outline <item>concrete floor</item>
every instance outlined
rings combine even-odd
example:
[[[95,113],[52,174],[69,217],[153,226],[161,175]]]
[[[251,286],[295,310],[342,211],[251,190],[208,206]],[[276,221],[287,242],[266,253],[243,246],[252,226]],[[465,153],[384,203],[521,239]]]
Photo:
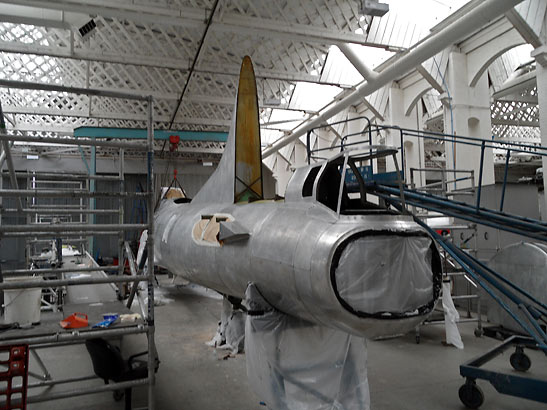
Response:
[[[259,399],[248,387],[244,355],[225,359],[226,353],[204,345],[214,334],[220,314],[221,302],[218,298],[202,295],[192,287],[181,287],[170,285],[166,277],[162,277],[162,294],[174,301],[156,308],[157,332],[156,340],[161,361],[155,389],[157,410],[263,410]],[[465,409],[458,399],[458,389],[464,380],[459,376],[459,365],[469,359],[484,352],[499,343],[489,338],[477,338],[473,335],[474,323],[460,325],[466,349],[462,350],[443,345],[444,331],[443,326],[427,326],[422,328],[420,345],[416,344],[413,333],[401,338],[368,342],[369,356],[368,372],[373,410],[404,410],[423,409],[434,410]],[[54,377],[63,377],[92,374],[91,363],[82,345],[68,348],[44,350],[42,356]],[[29,405],[30,410],[60,410],[123,409],[123,402],[114,402],[110,393],[91,395]],[[486,399],[482,410],[545,409],[545,404],[498,394],[487,382],[479,382]],[[547,379],[547,362],[542,354],[533,351],[528,353],[532,360],[530,374]],[[511,372],[509,352],[490,364],[488,368]],[[146,407],[146,388],[136,388],[133,399],[134,407]],[[102,383],[98,381],[86,382],[86,386]],[[65,385],[54,389],[60,391],[69,387]]]

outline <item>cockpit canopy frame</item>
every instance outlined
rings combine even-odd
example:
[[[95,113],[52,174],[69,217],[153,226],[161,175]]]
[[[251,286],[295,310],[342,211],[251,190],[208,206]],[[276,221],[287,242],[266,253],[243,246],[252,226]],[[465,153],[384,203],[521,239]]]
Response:
[[[395,167],[396,183],[400,188],[404,205],[403,182],[397,159],[398,148],[381,145],[363,145],[358,148],[347,149],[331,158],[296,170],[287,187],[285,198],[287,202],[308,201],[317,201],[339,215],[346,214],[393,213],[381,200],[377,203],[367,200],[367,184],[373,183],[373,176],[365,176],[363,170],[363,164],[371,164],[374,159],[391,156]],[[357,198],[349,194],[358,194]]]

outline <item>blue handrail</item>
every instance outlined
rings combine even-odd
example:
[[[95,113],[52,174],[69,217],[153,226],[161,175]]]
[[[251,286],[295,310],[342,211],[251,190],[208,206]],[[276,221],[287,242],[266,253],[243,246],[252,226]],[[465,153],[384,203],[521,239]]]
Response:
[[[311,158],[311,153],[327,150],[333,149],[332,147],[328,148],[320,148],[313,150],[311,148],[311,135],[315,130],[320,129],[331,127],[338,124],[347,123],[354,121],[361,120],[366,120],[368,124],[369,144],[372,145],[372,137],[371,122],[369,118],[365,116],[362,116],[353,118],[339,121],[315,127],[309,130],[307,133],[306,139],[307,157],[308,164],[310,164]],[[334,147],[344,150],[344,145],[342,141],[341,145]],[[362,135],[362,132],[358,133],[350,134],[351,136],[358,135]],[[343,140],[348,136],[345,136],[341,138]]]
[[[490,275],[482,267],[480,262],[454,245],[448,242],[440,235],[419,219],[415,217],[415,221],[425,229],[446,252],[450,254],[475,281],[526,331],[537,343],[537,347],[543,350],[547,355],[547,335],[543,331],[537,321],[538,317],[534,317],[531,313],[535,308],[524,301],[516,294],[512,292]],[[509,306],[495,293],[492,286],[507,297],[520,308],[524,311],[526,317],[532,326],[532,328],[513,312]],[[527,293],[512,283],[511,287],[527,297]]]
[[[498,149],[503,149],[507,151],[505,163],[504,174],[500,204],[500,212],[503,211],[507,181],[507,177],[510,159],[512,153],[524,153],[531,154],[543,157],[547,155],[547,147],[536,145],[527,144],[492,140],[483,140],[471,137],[429,131],[415,130],[396,126],[372,124],[368,117],[361,116],[352,119],[339,121],[334,123],[317,127],[310,130],[307,135],[307,147],[308,165],[314,152],[333,150],[339,148],[341,152],[353,146],[365,143],[367,141],[361,141],[347,142],[348,139],[357,135],[362,135],[366,129],[368,135],[368,143],[372,146],[372,133],[376,132],[393,130],[399,133],[400,137],[400,146],[396,148],[401,151],[401,170],[404,174],[406,168],[405,165],[404,141],[405,137],[411,137],[438,141],[477,147],[481,149],[480,159],[478,189],[476,207],[478,212],[480,207],[485,148]],[[325,148],[311,149],[311,134],[314,130],[352,121],[365,120],[367,124],[366,128],[361,132],[348,134],[341,138],[340,144]]]

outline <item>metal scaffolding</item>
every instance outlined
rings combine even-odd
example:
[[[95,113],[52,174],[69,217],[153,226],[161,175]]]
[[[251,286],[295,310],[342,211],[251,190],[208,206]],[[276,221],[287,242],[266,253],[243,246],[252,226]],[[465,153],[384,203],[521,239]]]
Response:
[[[72,389],[54,393],[49,390],[41,394],[28,396],[27,403],[33,403],[107,391],[121,390],[138,385],[148,385],[148,409],[154,410],[154,396],[155,372],[157,368],[157,356],[154,339],[154,249],[153,238],[154,222],[153,218],[154,198],[154,150],[153,97],[105,91],[56,86],[55,91],[103,97],[145,101],[148,107],[146,144],[137,143],[104,141],[99,139],[76,139],[11,136],[5,126],[0,105],[0,139],[3,149],[2,157],[7,164],[11,183],[10,189],[0,189],[0,200],[6,197],[16,197],[16,208],[2,209],[0,216],[7,214],[24,217],[27,224],[4,225],[0,217],[0,240],[8,241],[12,238],[27,238],[27,252],[30,256],[30,245],[47,242],[48,238],[74,238],[69,241],[86,243],[86,239],[99,235],[118,236],[118,265],[66,268],[56,267],[37,269],[20,269],[4,270],[0,275],[0,290],[66,287],[80,285],[120,284],[124,283],[133,284],[129,306],[136,294],[141,310],[142,320],[129,324],[124,323],[107,329],[86,327],[76,331],[60,329],[58,322],[44,319],[30,331],[7,330],[0,335],[0,345],[27,344],[43,375],[29,374],[41,381],[29,384],[29,388],[84,382],[96,376],[91,376],[62,379],[53,379],[35,350],[43,348],[57,347],[84,342],[89,339],[102,338],[116,338],[132,334],[146,334],[148,349],[147,378],[95,387],[76,384]],[[93,166],[88,174],[74,174],[15,170],[10,151],[13,141],[19,141],[82,146],[119,148],[119,175],[96,175]],[[147,191],[142,193],[125,192],[124,175],[124,148],[147,151]],[[147,269],[138,270],[133,255],[124,237],[126,230],[148,230],[147,251]],[[146,198],[149,212],[147,222],[143,224],[124,224],[123,199],[135,196]],[[27,189],[19,189],[16,178],[64,183],[75,181],[77,189],[40,189],[34,184],[27,184]],[[96,192],[95,181],[119,181],[119,192]],[[98,197],[116,198],[118,209],[95,209],[94,200]],[[64,275],[81,272],[103,272],[108,269],[116,271],[116,275],[100,277],[87,276],[72,278]],[[51,91],[51,89],[24,82],[10,82],[9,87]],[[65,198],[69,204],[57,205],[38,204],[37,198]],[[96,215],[117,215],[117,223],[95,224]],[[140,282],[147,282],[147,305],[138,293],[137,287]],[[50,218],[65,214],[64,220],[54,224],[41,222],[39,216]],[[131,276],[124,275],[125,258],[129,261]],[[26,277],[15,283],[2,278]],[[51,277],[44,281],[44,275]]]

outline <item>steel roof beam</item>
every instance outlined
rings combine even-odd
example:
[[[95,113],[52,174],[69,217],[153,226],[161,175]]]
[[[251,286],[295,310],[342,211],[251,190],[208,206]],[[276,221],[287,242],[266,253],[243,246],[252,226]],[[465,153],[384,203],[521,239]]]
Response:
[[[34,44],[26,44],[0,41],[0,51],[3,52],[25,54],[31,54],[54,57],[119,64],[125,64],[174,69],[188,71],[189,62],[184,59],[178,59],[155,56],[139,56],[131,54],[96,52],[89,50],[71,50],[66,47],[46,46]],[[257,78],[271,79],[283,81],[298,81],[305,82],[320,83],[320,76],[307,73],[265,69],[259,67],[255,67],[255,73]],[[220,74],[234,76],[239,76],[239,66],[236,64],[225,64],[221,68],[217,65],[202,63],[194,70],[199,73]],[[341,86],[339,83],[324,83],[321,84]]]
[[[538,127],[540,126],[539,121],[519,120],[514,120],[499,118],[492,118],[492,125],[504,125],[511,126],[532,127]]]
[[[10,0],[10,3],[50,10],[56,10],[97,15],[148,24],[157,24],[171,26],[179,26],[187,28],[204,29],[206,14],[210,10],[188,7],[182,7],[170,8],[158,6],[154,7],[104,1],[92,1],[65,0],[57,1],[33,0]],[[367,36],[350,32],[343,32],[316,27],[310,25],[282,23],[274,20],[243,16],[233,13],[224,13],[221,17],[214,18],[213,30],[225,31],[253,35],[259,34],[263,36],[285,39],[326,44],[347,43],[347,42],[397,51],[401,51],[401,48],[367,41]],[[44,19],[44,23],[49,21]]]
[[[495,92],[492,96],[493,100],[497,100],[508,95],[517,94],[530,87],[536,86],[536,74],[535,70],[529,72],[519,76],[515,78],[509,79],[503,83],[500,89]]]
[[[536,96],[528,95],[510,94],[506,96],[505,96],[495,99],[495,101],[513,103],[511,102],[518,103],[524,103],[532,105],[537,105],[538,103],[538,97]]]
[[[529,25],[528,23],[518,11],[514,9],[511,9],[505,14],[507,18],[523,38],[535,48],[540,47],[542,43],[541,39]]]
[[[76,87],[66,86],[55,84],[49,84],[45,83],[21,81],[0,79],[0,87],[20,89],[38,90],[56,92],[63,92],[82,95],[95,96],[114,98],[148,101],[148,96],[134,93],[133,94],[116,92],[110,90]]]
[[[129,113],[106,111],[94,111],[90,113],[87,111],[79,111],[69,110],[47,109],[36,107],[31,107],[7,106],[5,112],[11,114],[41,115],[52,116],[60,116],[76,118],[121,120],[146,121],[147,117],[146,113]],[[176,120],[174,124],[183,124],[210,125],[224,127],[229,127],[232,121],[215,118],[199,117],[183,117]],[[155,120],[159,122],[167,122],[171,119],[169,115],[156,115]],[[25,128],[16,128],[20,130]]]
[[[343,44],[338,44],[339,49],[353,66],[361,75],[366,81],[370,81],[375,79],[378,75],[378,73],[366,65],[361,58],[355,51],[350,44],[345,43]],[[384,116],[377,110],[378,109],[363,96],[363,102],[374,114],[377,117],[382,121],[384,121]]]
[[[398,59],[372,79],[361,84],[349,95],[322,112],[319,116],[310,121],[305,121],[290,134],[282,138],[268,148],[263,151],[263,158],[267,157],[291,142],[305,135],[309,130],[322,124],[328,119],[354,104],[390,82],[406,73],[463,37],[487,24],[500,15],[521,2],[523,0],[485,0],[464,16],[423,40],[418,45],[402,55]]]
[[[364,79],[368,81],[374,79],[378,74],[364,63],[361,58],[349,44],[339,44],[338,47],[340,50],[353,66],[361,75]]]

